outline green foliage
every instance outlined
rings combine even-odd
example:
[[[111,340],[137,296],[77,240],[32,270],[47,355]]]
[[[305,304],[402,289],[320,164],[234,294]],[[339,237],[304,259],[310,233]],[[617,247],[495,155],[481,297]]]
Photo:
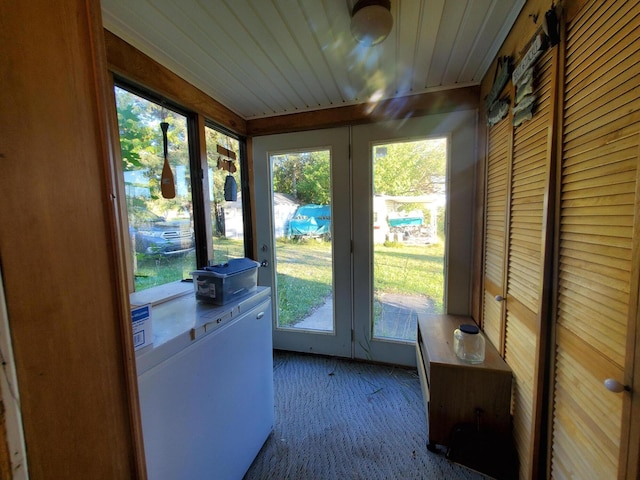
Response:
[[[303,203],[310,204],[327,205],[331,203],[330,170],[330,160],[328,151],[322,151],[318,152],[311,152],[307,161],[303,164],[301,177],[298,183],[298,198]]]
[[[435,192],[440,186],[446,174],[446,140],[445,138],[386,144],[374,148],[374,190],[375,194],[394,195],[422,195]]]
[[[272,157],[272,179],[274,191],[291,195],[303,204],[329,205],[331,200],[330,153],[327,149],[321,151],[301,152],[289,153]]]
[[[138,110],[137,105],[127,98],[132,96],[127,92],[116,96],[117,102],[117,110],[119,126],[120,143],[121,147],[123,167],[125,171],[135,170],[143,167],[141,156],[142,151],[152,155],[153,151],[152,140],[153,136],[149,128],[143,126],[136,110]]]

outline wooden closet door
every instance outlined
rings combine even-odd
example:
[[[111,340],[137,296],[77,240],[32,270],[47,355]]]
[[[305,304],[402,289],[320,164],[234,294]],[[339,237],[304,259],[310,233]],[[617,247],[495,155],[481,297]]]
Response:
[[[487,155],[487,164],[484,253],[483,304],[483,329],[486,336],[501,354],[503,350],[503,303],[495,300],[496,296],[504,296],[505,268],[505,262],[509,177],[509,165],[511,158],[511,129],[510,118],[507,117],[495,125],[488,128]]]
[[[514,380],[513,397],[513,426],[514,438],[519,454],[521,478],[537,478],[539,466],[538,457],[541,433],[542,413],[541,409],[544,374],[544,354],[546,334],[545,321],[548,313],[545,293],[550,283],[550,257],[547,253],[551,246],[546,234],[551,231],[549,208],[554,109],[556,103],[557,47],[547,50],[535,65],[533,74],[535,103],[533,118],[513,128],[513,153],[510,196],[507,275],[505,309],[505,359],[513,371]]]
[[[605,378],[613,378],[624,384],[632,375],[633,326],[637,315],[637,254],[633,250],[634,232],[638,230],[634,210],[640,135],[640,26],[640,4],[636,1],[594,1],[589,2],[576,14],[568,16],[564,76],[563,146],[560,183],[558,275],[558,295],[555,316],[555,335],[550,472],[551,478],[626,478],[625,470],[631,393],[611,393],[602,386]]]

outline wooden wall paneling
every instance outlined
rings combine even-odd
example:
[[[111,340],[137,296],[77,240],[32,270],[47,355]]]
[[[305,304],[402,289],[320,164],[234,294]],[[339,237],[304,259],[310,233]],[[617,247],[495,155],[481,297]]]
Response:
[[[640,46],[640,5],[633,1],[590,2],[568,6],[564,83],[563,138],[558,227],[558,255],[557,260],[558,290],[555,308],[555,336],[549,476],[553,478],[574,477],[625,478],[637,470],[637,460],[629,458],[630,446],[637,452],[638,438],[630,439],[633,396],[608,392],[602,385],[604,378],[614,378],[623,383],[632,381],[635,375],[634,360],[638,298],[638,253],[634,249],[638,242],[638,145],[640,134],[640,93],[636,79],[640,65],[638,50]]]
[[[478,211],[483,213],[484,223],[477,225],[475,232],[483,240],[482,247],[483,251],[482,264],[478,267],[482,278],[480,288],[474,288],[473,293],[474,297],[472,303],[480,306],[481,318],[478,319],[490,339],[502,354],[504,353],[504,330],[503,305],[495,301],[495,296],[499,294],[504,296],[504,280],[496,283],[487,273],[487,269],[493,270],[493,279],[498,273],[495,268],[502,269],[495,262],[495,250],[500,241],[495,235],[505,235],[496,231],[497,216],[502,215],[496,212],[497,204],[491,205],[487,203],[492,193],[487,190],[481,198],[484,202],[478,206]],[[522,10],[505,41],[496,56],[482,82],[480,94],[480,98],[484,99],[492,88],[498,58],[507,55],[517,58],[524,53],[532,36],[540,28],[539,19],[535,23],[533,18],[542,18],[551,5],[545,0],[528,0]],[[485,128],[486,132],[479,131],[483,142],[485,138],[488,146],[479,152],[485,153],[481,161],[485,170],[482,181],[486,182],[478,190],[488,189],[490,148],[491,136],[494,135],[494,145],[500,137],[505,141],[511,141],[511,118],[504,121],[504,128],[510,131],[498,133],[495,129],[501,124]],[[494,232],[486,231],[490,226],[487,222],[494,223]],[[482,114],[482,122],[486,122],[486,114]],[[500,201],[497,194],[493,194],[496,202]],[[506,252],[506,242],[500,251]],[[493,244],[487,247],[487,242],[492,240]],[[505,147],[511,153],[511,145]],[[512,88],[510,81],[507,89]],[[502,95],[508,95],[505,89]],[[513,100],[513,91],[509,95]],[[507,224],[506,216],[503,225]]]
[[[31,479],[58,478],[129,479],[145,475],[135,434],[131,363],[127,363],[129,331],[124,334],[130,318],[122,297],[126,290],[115,251],[111,186],[107,166],[105,81],[106,67],[99,1],[69,0],[0,3],[0,64],[12,67],[0,69],[3,94],[0,98],[0,127],[3,132],[0,153],[0,186],[5,197],[0,204],[0,224],[12,227],[0,229],[0,254],[20,392],[29,472]]]

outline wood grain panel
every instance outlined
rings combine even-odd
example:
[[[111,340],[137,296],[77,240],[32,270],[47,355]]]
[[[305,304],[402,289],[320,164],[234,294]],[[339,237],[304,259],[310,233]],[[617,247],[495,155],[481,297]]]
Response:
[[[129,312],[125,299],[124,273],[118,269],[110,183],[108,176],[107,110],[113,106],[106,104],[106,68],[99,2],[79,0],[0,3],[0,43],[0,82],[3,92],[0,98],[0,128],[2,135],[0,162],[0,188],[5,196],[0,204],[0,246],[4,283],[16,365],[30,479],[130,479],[144,476],[142,445],[136,443],[131,403],[136,401],[131,389],[135,374]]]
[[[483,299],[483,328],[488,339],[500,352],[502,348],[503,335],[502,318],[502,303],[495,301],[495,296],[504,294],[505,257],[506,239],[508,172],[508,163],[510,159],[510,126],[508,118],[489,128],[488,133],[487,181],[486,190],[485,228],[484,274],[485,292]],[[492,286],[491,293],[487,291],[488,284]]]
[[[514,379],[513,402],[513,414],[514,422],[513,429],[514,439],[518,449],[521,477],[527,478],[531,469],[531,456],[533,436],[534,414],[533,402],[534,394],[535,364],[537,340],[535,333],[525,326],[529,322],[521,320],[518,315],[508,309],[506,321],[506,334],[505,359],[513,371]]]
[[[536,456],[541,415],[535,400],[542,388],[538,367],[541,330],[538,317],[542,310],[545,255],[546,198],[548,194],[551,163],[549,156],[551,139],[549,127],[552,111],[552,85],[554,68],[554,50],[547,50],[535,66],[535,86],[536,108],[534,118],[513,129],[513,153],[510,198],[510,211],[506,316],[505,359],[514,371],[515,384],[514,395],[514,434],[518,448],[521,467],[521,478],[529,478],[537,468]]]
[[[640,72],[640,29],[637,21],[640,16],[640,5],[633,1],[587,2],[567,26],[565,83],[563,120],[564,142],[562,155],[556,334],[554,392],[550,466],[552,478],[617,478],[619,471],[622,434],[623,396],[608,393],[601,384],[605,378],[624,379],[631,292],[632,259],[640,119],[640,104],[637,77]]]
[[[560,436],[568,435],[559,442],[563,448],[573,448],[574,454],[564,468],[570,471],[599,471],[599,478],[611,478],[611,471],[615,471],[618,459],[620,414],[622,406],[622,397],[618,395],[593,395],[601,389],[602,381],[610,375],[621,375],[621,369],[602,360],[598,352],[584,342],[570,331],[560,327],[558,331],[558,340],[556,378],[556,413],[554,420],[554,431],[559,432]],[[570,441],[576,445],[565,445],[565,441]]]

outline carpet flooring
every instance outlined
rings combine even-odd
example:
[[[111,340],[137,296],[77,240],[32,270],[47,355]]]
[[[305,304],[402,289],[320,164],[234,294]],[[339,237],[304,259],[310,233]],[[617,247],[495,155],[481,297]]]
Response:
[[[419,380],[415,370],[366,363],[334,358],[277,351],[274,355],[275,427],[243,480],[337,480],[420,479],[472,480],[489,478],[447,460],[443,455],[427,451],[427,426]]]

